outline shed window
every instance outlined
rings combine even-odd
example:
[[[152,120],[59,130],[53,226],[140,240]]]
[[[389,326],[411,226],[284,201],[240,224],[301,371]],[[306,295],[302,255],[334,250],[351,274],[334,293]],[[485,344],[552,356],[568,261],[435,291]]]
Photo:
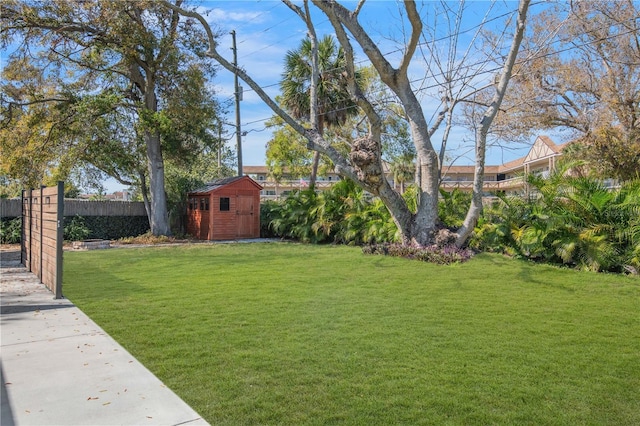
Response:
[[[208,198],[201,198],[200,201],[200,210],[209,210],[209,202]]]
[[[221,197],[220,200],[220,211],[229,211],[230,209],[230,198],[228,197]]]

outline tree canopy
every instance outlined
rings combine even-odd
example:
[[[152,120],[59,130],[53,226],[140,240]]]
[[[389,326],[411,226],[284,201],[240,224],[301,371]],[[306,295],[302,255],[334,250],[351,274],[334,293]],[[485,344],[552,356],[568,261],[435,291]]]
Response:
[[[89,165],[124,183],[138,187],[145,200],[152,230],[155,235],[169,234],[164,165],[165,158],[173,158],[185,164],[203,149],[219,142],[212,134],[219,107],[207,83],[213,75],[213,67],[199,60],[203,39],[202,34],[181,20],[180,15],[153,1],[125,2],[118,1],[78,2],[63,0],[32,3],[10,0],[1,4],[2,20],[1,40],[3,48],[13,48],[3,73],[2,98],[2,150],[13,154],[3,159],[2,172],[31,186],[56,173],[62,177],[74,168]]]
[[[568,136],[581,146],[572,151],[572,155],[577,155],[591,164],[591,169],[604,177],[626,179],[637,177],[640,164],[638,135],[640,128],[640,31],[638,3],[631,0],[611,1],[594,0],[586,2],[570,2],[560,3],[533,18],[526,42],[529,60],[513,78],[513,88],[506,101],[504,119],[512,128],[523,132],[545,130],[568,130]]]

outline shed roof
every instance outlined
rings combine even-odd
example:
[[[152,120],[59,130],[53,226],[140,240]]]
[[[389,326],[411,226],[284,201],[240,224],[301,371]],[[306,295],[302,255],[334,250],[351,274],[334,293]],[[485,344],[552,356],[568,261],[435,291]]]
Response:
[[[258,184],[254,180],[247,176],[236,176],[234,177],[230,177],[218,179],[214,181],[208,183],[203,186],[193,190],[188,193],[191,194],[200,194],[209,193],[240,180],[248,180],[255,186],[257,190],[261,190],[263,188]]]

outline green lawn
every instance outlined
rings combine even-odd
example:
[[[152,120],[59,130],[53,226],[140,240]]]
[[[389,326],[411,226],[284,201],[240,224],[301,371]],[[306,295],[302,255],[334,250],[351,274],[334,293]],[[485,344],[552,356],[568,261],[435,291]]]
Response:
[[[483,254],[462,265],[438,266],[404,259],[362,255],[359,248],[272,243],[266,244],[198,245],[65,253],[64,293],[213,425],[268,424],[333,424],[384,425],[399,424],[640,425],[640,282],[637,278],[570,271]]]

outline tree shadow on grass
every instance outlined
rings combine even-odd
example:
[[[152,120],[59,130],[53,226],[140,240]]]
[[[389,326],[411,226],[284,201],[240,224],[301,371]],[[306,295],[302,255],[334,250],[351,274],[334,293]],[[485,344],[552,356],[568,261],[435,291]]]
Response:
[[[82,300],[91,300],[92,302],[103,301],[113,302],[122,299],[126,299],[134,295],[136,296],[153,293],[152,289],[142,285],[135,280],[129,279],[124,279],[112,273],[101,273],[99,280],[90,280],[74,283],[70,283],[70,278],[65,277],[63,287],[63,291],[66,297],[73,301],[77,298],[79,302]],[[79,288],[84,285],[87,288]]]

